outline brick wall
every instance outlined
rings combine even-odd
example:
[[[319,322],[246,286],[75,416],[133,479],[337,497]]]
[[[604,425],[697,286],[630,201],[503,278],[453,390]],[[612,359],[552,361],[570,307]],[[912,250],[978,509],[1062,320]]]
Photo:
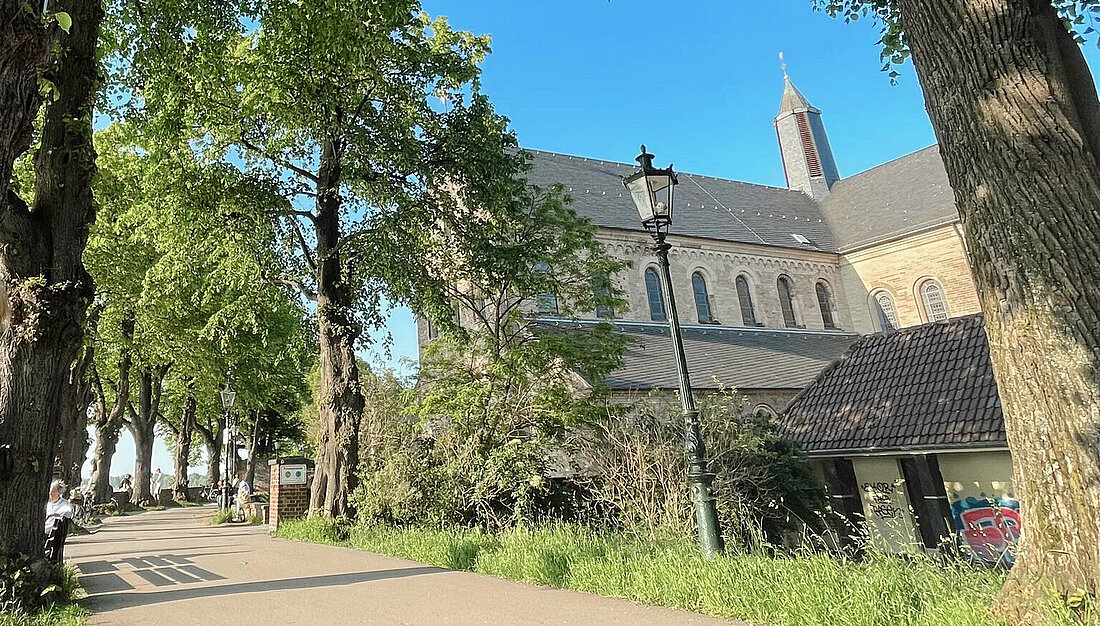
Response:
[[[308,513],[310,496],[309,489],[313,472],[313,463],[299,458],[281,459],[278,463],[274,460],[269,462],[270,493],[270,501],[268,522],[272,530],[278,527],[281,520],[295,519],[304,517]],[[279,474],[282,464],[295,464],[304,462],[307,467],[307,478],[304,485],[279,485]]]

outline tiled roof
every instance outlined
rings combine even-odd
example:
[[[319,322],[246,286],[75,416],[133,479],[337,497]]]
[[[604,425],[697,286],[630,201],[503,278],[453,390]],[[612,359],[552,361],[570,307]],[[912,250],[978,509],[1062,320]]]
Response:
[[[981,314],[864,337],[854,344],[842,358],[821,372],[820,376],[791,401],[779,418],[781,427],[804,445],[811,454],[970,447],[1004,447],[1006,443],[1001,407],[992,371]]]
[[[783,247],[842,252],[958,219],[952,194],[937,146],[932,146],[836,182],[821,204],[797,191],[698,175],[681,173],[677,189],[672,234]],[[635,171],[636,166],[528,149],[533,168],[528,177],[531,182],[544,187],[557,183],[564,185],[577,213],[601,227],[643,231],[634,206],[621,183],[621,178]],[[809,244],[798,243],[795,234],[808,238]]]
[[[814,250],[831,250],[835,248],[833,237],[823,219],[820,207],[808,196],[796,191],[679,172],[679,184],[676,189],[674,223],[670,234]],[[577,213],[599,226],[638,231],[643,230],[637,211],[621,182],[622,177],[636,171],[637,166],[545,152],[529,150],[533,167],[527,178],[534,184],[545,187],[558,183],[564,185]],[[793,234],[805,236],[811,244],[803,244],[794,239]]]
[[[934,145],[836,182],[821,204],[822,215],[833,233],[837,252],[843,252],[933,226],[958,220],[953,194],[937,146]]]
[[[684,325],[682,331],[692,387],[699,390],[715,390],[721,385],[741,390],[760,389],[798,390],[808,384],[829,363],[840,356],[859,337],[853,334],[838,332]],[[678,385],[675,357],[667,325],[660,323],[616,322],[614,327],[628,339],[622,367],[607,377],[606,382],[613,391],[648,391],[654,389],[675,389]],[[564,329],[583,328],[592,322],[543,321],[543,328]]]

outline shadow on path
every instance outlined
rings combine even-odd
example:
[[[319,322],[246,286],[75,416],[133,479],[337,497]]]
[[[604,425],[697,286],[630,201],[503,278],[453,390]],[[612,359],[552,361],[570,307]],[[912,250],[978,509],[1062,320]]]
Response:
[[[443,569],[425,566],[356,573],[337,574],[266,581],[260,581],[149,592],[121,592],[96,595],[81,602],[95,612],[105,611],[199,598],[211,598],[220,596],[349,585],[378,580],[447,572]]]

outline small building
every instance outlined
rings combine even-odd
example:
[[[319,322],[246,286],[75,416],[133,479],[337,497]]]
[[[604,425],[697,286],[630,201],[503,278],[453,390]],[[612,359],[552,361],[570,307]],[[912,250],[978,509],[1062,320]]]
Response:
[[[789,403],[778,419],[783,430],[802,442],[829,492],[834,510],[854,523],[865,523],[873,544],[891,553],[938,548],[945,538],[953,537],[976,557],[994,565],[1012,563],[1011,549],[1020,535],[1019,505],[1014,495],[1011,459],[981,314],[975,314],[860,338]]]

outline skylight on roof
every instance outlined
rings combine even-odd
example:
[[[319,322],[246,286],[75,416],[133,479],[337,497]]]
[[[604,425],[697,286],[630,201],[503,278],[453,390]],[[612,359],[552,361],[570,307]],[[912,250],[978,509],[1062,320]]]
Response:
[[[804,236],[800,234],[791,233],[791,237],[800,244],[812,245],[811,240]]]

